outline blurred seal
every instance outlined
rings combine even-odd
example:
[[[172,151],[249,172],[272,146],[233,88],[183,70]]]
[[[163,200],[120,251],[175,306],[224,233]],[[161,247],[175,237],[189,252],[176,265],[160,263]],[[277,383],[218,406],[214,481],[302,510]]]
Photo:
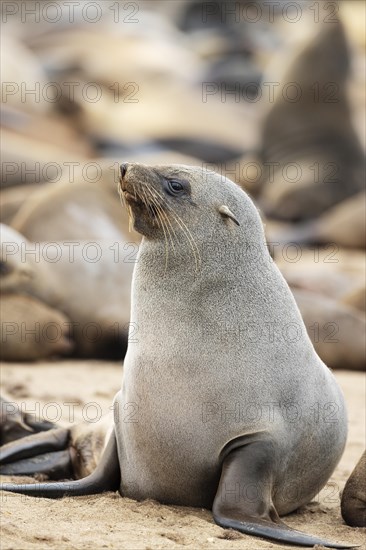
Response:
[[[344,521],[349,525],[353,527],[366,527],[366,450],[362,455],[359,461],[355,467],[345,486],[342,496],[341,503],[341,511]]]
[[[2,293],[26,293],[57,309],[68,317],[70,334],[75,342],[74,355],[97,358],[122,358],[125,354],[129,329],[130,301],[130,289],[133,267],[137,259],[138,245],[133,242],[127,242],[121,238],[112,241],[106,240],[77,241],[73,240],[31,243],[14,229],[1,224],[0,289]]]
[[[350,73],[350,58],[348,44],[343,26],[339,21],[322,23],[320,31],[298,54],[284,74],[281,85],[276,88],[274,101],[267,110],[262,127],[261,159],[264,167],[263,188],[261,203],[268,216],[291,221],[305,220],[316,217],[335,204],[363,190],[364,186],[365,156],[352,120],[347,86]],[[274,79],[267,75],[269,82]]]
[[[33,361],[68,355],[73,351],[73,344],[69,337],[70,329],[70,323],[66,316],[59,311],[53,309],[31,296],[10,293],[1,295],[0,306],[0,315],[1,319],[0,330],[1,346],[0,359],[4,361]]]

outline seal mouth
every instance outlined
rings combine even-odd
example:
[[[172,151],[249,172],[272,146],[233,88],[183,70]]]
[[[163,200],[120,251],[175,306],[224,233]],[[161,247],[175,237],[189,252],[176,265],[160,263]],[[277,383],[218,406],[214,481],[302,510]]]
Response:
[[[124,197],[128,203],[141,204],[142,204],[142,202],[137,196],[126,190],[127,191],[122,191],[124,196]]]
[[[150,220],[154,220],[159,217],[158,206],[149,201],[148,197],[142,198],[137,192],[135,188],[127,188],[123,189],[121,185],[121,191],[124,199],[128,208],[137,215],[142,216],[147,214]]]
[[[132,206],[135,205],[142,205],[143,203],[142,199],[139,197],[137,193],[135,188],[130,185],[126,185],[128,184],[123,179],[121,180],[120,181],[120,191],[122,194],[126,202]]]

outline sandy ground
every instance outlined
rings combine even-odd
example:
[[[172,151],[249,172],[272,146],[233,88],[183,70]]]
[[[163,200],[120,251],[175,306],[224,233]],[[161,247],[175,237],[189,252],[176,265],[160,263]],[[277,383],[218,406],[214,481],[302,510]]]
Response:
[[[214,524],[210,512],[206,510],[165,506],[152,501],[138,502],[122,498],[117,494],[107,493],[102,496],[68,498],[58,501],[26,497],[2,492],[1,501],[1,550],[12,549],[92,549],[112,548],[156,550],[181,548],[237,550],[291,548],[223,529]],[[46,413],[56,419],[61,415],[61,422],[67,424],[70,409],[74,411],[74,420],[79,421],[85,415],[91,420],[108,411],[113,396],[120,386],[121,368],[117,363],[95,362],[76,362],[67,361],[31,365],[17,364],[3,364],[1,370],[1,391],[18,403],[23,402],[31,409]],[[286,517],[286,522],[292,527],[336,541],[357,544],[366,549],[366,530],[347,527],[341,519],[339,507],[339,493],[365,446],[365,378],[363,374],[354,372],[337,372],[336,376],[345,393],[349,410],[349,437],[345,453],[332,478],[314,501],[300,510]]]

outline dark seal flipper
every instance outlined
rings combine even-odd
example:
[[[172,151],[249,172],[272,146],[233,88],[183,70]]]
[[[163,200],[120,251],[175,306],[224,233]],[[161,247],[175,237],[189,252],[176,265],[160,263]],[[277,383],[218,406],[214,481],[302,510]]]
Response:
[[[120,484],[120,472],[116,441],[114,431],[109,440],[100,462],[93,473],[81,480],[52,483],[41,483],[23,484],[5,483],[0,485],[0,490],[23,494],[31,496],[47,498],[61,498],[65,496],[80,496],[96,494],[108,491],[116,491]]]
[[[69,478],[73,478],[73,466],[69,450],[62,450],[60,451],[50,452],[5,464],[0,467],[0,475],[17,476],[25,476],[46,475],[49,479],[54,480]]]
[[[68,429],[62,428],[57,428],[27,436],[4,445],[0,449],[0,473],[3,465],[23,459],[32,458],[45,453],[65,450],[68,446],[70,434]]]
[[[70,441],[70,433],[68,429],[62,428],[56,428],[27,436],[8,443],[4,445],[0,448],[0,475],[24,475],[33,476],[36,474],[46,474],[50,479],[55,480],[69,478],[73,478],[73,454],[71,449],[69,449]]]
[[[347,524],[353,527],[366,527],[366,451],[365,451],[353,471],[346,484],[342,495],[341,504],[341,513],[344,520]]]
[[[355,545],[334,543],[292,529],[285,525],[280,519],[273,505],[271,496],[272,488],[272,470],[274,451],[272,444],[264,441],[258,441],[231,450],[224,458],[221,477],[213,506],[213,516],[216,523],[222,527],[234,529],[246,534],[262,537],[289,544],[304,546],[322,545],[326,547],[342,549],[353,547]]]
[[[234,529],[246,534],[265,538],[279,542],[307,547],[312,547],[316,545],[321,545],[328,548],[343,549],[353,548],[360,545],[334,543],[317,537],[308,535],[299,531],[290,528],[283,524],[271,524],[260,519],[256,522],[253,517],[250,521],[231,520],[227,518],[218,518],[214,516],[215,522],[222,527]]]

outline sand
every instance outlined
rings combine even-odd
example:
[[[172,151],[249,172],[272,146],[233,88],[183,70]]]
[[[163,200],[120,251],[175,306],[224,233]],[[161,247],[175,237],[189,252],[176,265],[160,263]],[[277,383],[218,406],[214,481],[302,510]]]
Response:
[[[293,548],[222,529],[214,524],[210,512],[206,510],[168,506],[164,506],[152,501],[138,502],[110,493],[99,496],[68,498],[58,501],[26,497],[3,492],[1,499],[1,550],[16,549],[83,549],[90,548],[141,549],[150,550],[187,548],[198,549],[234,549],[239,550],[281,548]],[[70,411],[74,411],[74,422],[86,417],[91,420],[108,411],[114,394],[120,386],[121,367],[118,363],[91,361],[66,361],[31,364],[3,364],[1,368],[1,391],[17,403],[24,402],[30,410],[44,411],[57,420],[60,415],[62,424],[68,425]],[[286,523],[292,527],[335,541],[352,543],[366,549],[366,529],[354,529],[345,525],[340,515],[339,494],[365,446],[365,377],[362,373],[337,371],[336,376],[345,394],[349,410],[349,437],[344,455],[331,479],[314,501],[286,518]]]

